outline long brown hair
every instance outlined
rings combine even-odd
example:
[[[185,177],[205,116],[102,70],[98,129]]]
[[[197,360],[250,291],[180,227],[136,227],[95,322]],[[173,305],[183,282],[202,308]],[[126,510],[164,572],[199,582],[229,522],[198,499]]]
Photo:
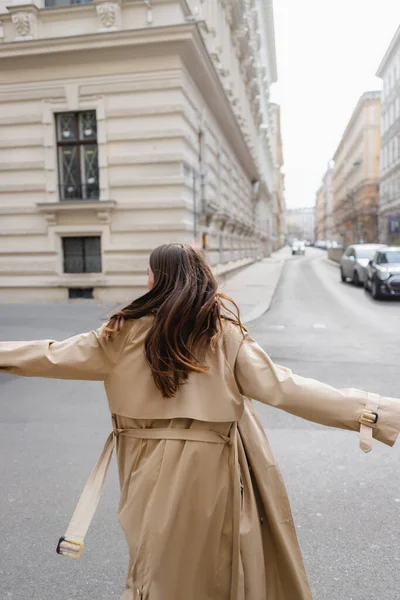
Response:
[[[204,373],[209,369],[204,361],[207,349],[214,350],[218,340],[222,333],[222,320],[227,319],[238,325],[243,332],[244,328],[241,322],[239,308],[230,297],[218,291],[218,282],[206,260],[203,252],[187,244],[174,243],[159,246],[150,255],[150,267],[154,275],[154,284],[151,290],[112,316],[106,325],[103,335],[110,340],[120,331],[125,321],[142,317],[146,315],[154,315],[154,320],[145,341],[145,353],[155,383],[164,397],[169,398],[175,396],[179,386],[186,382],[191,372]],[[227,301],[233,305],[232,309],[223,301]]]

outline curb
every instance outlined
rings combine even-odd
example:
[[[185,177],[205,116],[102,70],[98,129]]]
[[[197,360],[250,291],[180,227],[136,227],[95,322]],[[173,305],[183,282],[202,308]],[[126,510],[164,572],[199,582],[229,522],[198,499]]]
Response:
[[[332,260],[328,258],[326,258],[323,260],[332,266],[337,267],[335,268],[340,268],[340,264],[335,261]]]

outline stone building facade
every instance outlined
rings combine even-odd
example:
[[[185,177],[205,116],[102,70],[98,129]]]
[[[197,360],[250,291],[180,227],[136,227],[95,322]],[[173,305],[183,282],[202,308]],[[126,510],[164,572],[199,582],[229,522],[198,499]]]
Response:
[[[383,81],[381,120],[381,148],[380,181],[379,224],[379,240],[384,243],[400,245],[400,27],[399,27],[379,67],[377,74]]]
[[[315,241],[322,241],[327,239],[326,235],[325,214],[325,198],[324,187],[325,186],[321,185],[318,190],[316,194],[315,209]]]
[[[295,238],[313,243],[315,239],[315,211],[314,207],[300,207],[302,208],[288,209],[286,211],[286,224],[287,236],[289,243]]]
[[[272,215],[272,246],[274,250],[281,248],[285,242],[285,223],[284,219],[285,211],[284,178],[283,168],[284,164],[281,125],[281,113],[279,105],[271,103],[271,132],[274,161],[274,183],[273,192]]]
[[[272,0],[96,0],[75,4],[75,0],[0,0],[0,301],[64,300],[81,296],[123,302],[144,291],[149,252],[158,244],[171,241],[194,242],[205,249],[217,271],[226,271],[271,253],[273,237],[274,163],[269,92],[277,77]]]
[[[316,194],[315,209],[315,241],[326,241],[330,242],[335,240],[335,233],[333,221],[332,206],[333,208],[333,189],[332,185],[333,181],[333,162],[330,161],[327,169],[322,179],[321,185]]]
[[[333,223],[336,241],[341,241],[345,245],[352,243],[369,242],[377,242],[378,234],[379,174],[380,148],[380,115],[381,95],[379,91],[370,91],[362,95],[352,115],[333,158],[334,162],[334,168],[332,185],[333,189]]]
[[[322,183],[324,190],[324,212],[325,220],[324,225],[326,238],[323,238],[330,242],[335,241],[335,230],[333,218],[333,176],[334,170],[333,165],[333,161],[329,161],[327,169],[323,177]]]

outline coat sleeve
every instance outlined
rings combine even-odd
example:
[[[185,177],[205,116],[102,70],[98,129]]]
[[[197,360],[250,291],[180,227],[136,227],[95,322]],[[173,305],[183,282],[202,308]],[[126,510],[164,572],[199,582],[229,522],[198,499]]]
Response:
[[[105,380],[113,369],[125,345],[128,332],[123,330],[129,328],[125,327],[112,341],[105,340],[102,336],[102,328],[96,331],[92,331],[71,337],[63,341],[44,340],[23,342],[0,342],[0,372],[29,377],[43,377],[61,379],[86,380]]]
[[[372,437],[390,446],[395,443],[400,427],[400,400],[381,396],[356,389],[337,389],[316,380],[295,375],[287,368],[274,364],[264,351],[248,334],[240,344],[235,365],[235,377],[242,394],[266,404],[276,407],[304,419],[328,426],[358,431],[360,432],[360,446],[365,453],[372,449]]]

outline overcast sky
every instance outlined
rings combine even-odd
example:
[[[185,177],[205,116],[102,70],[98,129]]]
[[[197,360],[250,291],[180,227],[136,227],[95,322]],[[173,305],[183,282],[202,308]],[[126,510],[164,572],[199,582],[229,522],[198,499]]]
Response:
[[[315,195],[329,160],[333,155],[360,96],[364,91],[381,89],[381,80],[374,75],[400,22],[400,0],[274,0],[275,23],[278,71],[278,83],[272,87],[272,100],[281,104],[286,198],[288,208],[314,205]]]

